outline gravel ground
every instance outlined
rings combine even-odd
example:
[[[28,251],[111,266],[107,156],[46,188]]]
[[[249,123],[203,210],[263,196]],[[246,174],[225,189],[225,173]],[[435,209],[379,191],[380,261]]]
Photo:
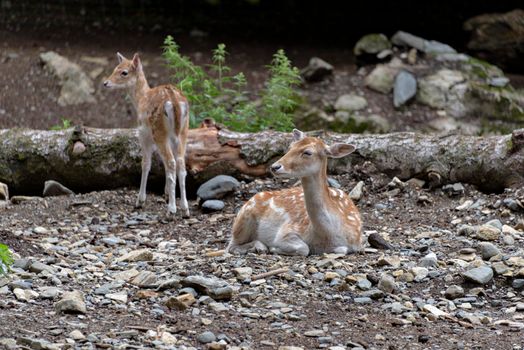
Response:
[[[191,201],[192,218],[167,220],[164,214],[166,204],[162,197],[151,194],[143,211],[134,211],[135,190],[110,191],[32,200],[0,209],[0,240],[12,247],[18,257],[12,273],[0,279],[0,344],[40,349],[57,348],[76,348],[245,349],[285,349],[288,345],[306,349],[522,349],[524,345],[524,258],[524,215],[517,202],[523,198],[520,191],[508,191],[502,194],[483,194],[468,186],[428,191],[406,183],[386,185],[383,177],[359,175],[334,176],[348,193],[360,179],[365,181],[363,197],[357,202],[363,218],[365,235],[374,237],[378,234],[392,246],[388,251],[367,245],[360,255],[292,257],[249,254],[245,256],[221,254],[228,241],[234,214],[246,199],[258,191],[292,186],[292,182],[273,179],[243,182],[240,190],[228,197],[223,212],[204,214],[196,201]],[[70,291],[79,291],[81,296],[74,306],[63,304]],[[488,275],[472,277],[487,279],[476,283],[462,275],[466,271]],[[284,273],[264,278],[256,275],[282,268]]]

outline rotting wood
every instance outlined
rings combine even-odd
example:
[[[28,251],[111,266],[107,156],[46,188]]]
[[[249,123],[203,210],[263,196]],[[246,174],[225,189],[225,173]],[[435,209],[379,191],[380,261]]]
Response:
[[[427,181],[434,186],[456,182],[473,184],[485,191],[501,191],[506,187],[524,186],[524,129],[519,129],[508,135],[485,137],[457,135],[438,136],[404,132],[379,135],[345,134],[314,132],[309,134],[323,138],[327,143],[346,142],[356,145],[358,151],[347,157],[330,161],[329,166],[330,173],[350,172],[352,168],[367,161],[373,163],[377,170],[391,177],[396,176],[402,180],[416,177]],[[71,129],[56,131],[17,129],[0,130],[0,181],[7,184],[12,194],[29,193],[40,193],[46,180],[56,180],[77,192],[138,186],[141,172],[139,144],[136,129],[100,129],[85,127],[76,127]],[[208,121],[200,127],[189,131],[186,161],[189,175],[188,182],[196,185],[218,174],[243,175],[255,177],[268,175],[268,166],[285,152],[291,140],[290,133],[271,131],[255,133],[241,133],[219,128]],[[158,188],[163,187],[164,175],[161,163],[157,156],[153,162],[150,183]]]

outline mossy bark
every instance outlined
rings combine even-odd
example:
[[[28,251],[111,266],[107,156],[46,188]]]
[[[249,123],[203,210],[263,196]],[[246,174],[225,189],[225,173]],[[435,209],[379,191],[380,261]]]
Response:
[[[42,191],[44,182],[53,178],[77,192],[110,189],[128,186],[138,186],[141,172],[141,158],[136,129],[98,129],[77,127],[59,131],[47,131],[20,129],[0,130],[0,182],[7,183],[12,193],[38,193]],[[320,132],[311,134],[322,137],[327,143],[348,142],[357,145],[357,150],[354,154],[330,163],[330,173],[351,172],[351,167],[369,160],[383,173],[405,179],[415,177],[435,180],[435,173],[442,183],[459,182],[474,184],[487,191],[499,191],[507,187],[524,185],[524,128],[505,136],[480,137],[453,135],[444,137],[409,133],[397,133],[378,135],[339,134]],[[261,176],[267,175],[267,167],[285,152],[291,140],[290,134],[279,132],[267,131],[254,134],[234,132],[209,124],[189,132],[186,160],[189,175],[194,183],[200,183],[217,174]],[[161,162],[155,156],[149,182],[158,186],[163,185],[164,173]],[[72,150],[77,142],[86,147],[80,152]]]

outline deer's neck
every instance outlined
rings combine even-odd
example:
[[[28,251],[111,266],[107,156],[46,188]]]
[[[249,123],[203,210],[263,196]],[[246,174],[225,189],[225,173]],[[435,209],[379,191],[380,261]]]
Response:
[[[331,199],[329,195],[329,189],[327,179],[326,167],[323,167],[319,174],[302,178],[301,181],[303,188],[306,208],[310,221],[311,228],[316,234],[329,233],[332,229],[334,222],[334,218],[330,210],[330,203]]]
[[[138,74],[136,84],[130,88],[130,92],[134,105],[138,112],[142,111],[141,110],[141,105],[143,105],[148,93],[150,89],[146,78],[143,70],[140,70]]]

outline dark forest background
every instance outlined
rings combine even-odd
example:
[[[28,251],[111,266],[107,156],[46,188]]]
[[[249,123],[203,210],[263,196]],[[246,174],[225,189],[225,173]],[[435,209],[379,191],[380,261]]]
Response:
[[[305,44],[351,47],[358,38],[370,32],[380,32],[390,35],[399,30],[409,31],[426,38],[440,40],[460,49],[464,48],[469,36],[462,28],[463,22],[470,17],[484,13],[509,11],[522,6],[524,1],[507,0],[453,1],[361,1],[239,0],[52,0],[48,1],[26,0],[0,0],[0,26],[4,29],[16,31],[51,29],[64,29],[63,34],[96,34],[100,32],[111,34],[132,31],[161,34],[190,32],[218,37],[258,40],[275,40]]]

